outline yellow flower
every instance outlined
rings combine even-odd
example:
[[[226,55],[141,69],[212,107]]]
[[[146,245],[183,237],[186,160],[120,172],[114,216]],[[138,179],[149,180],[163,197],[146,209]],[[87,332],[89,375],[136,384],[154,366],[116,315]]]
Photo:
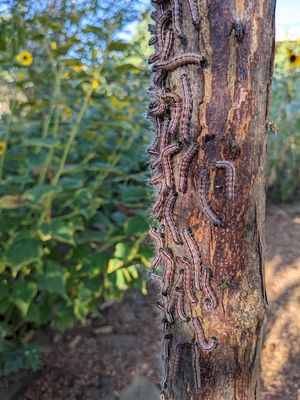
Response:
[[[96,58],[98,54],[98,52],[95,48],[92,52],[93,59],[94,58]]]
[[[24,66],[28,66],[32,64],[33,59],[32,55],[30,51],[23,51],[17,55],[16,56],[15,58],[18,63]]]
[[[300,68],[300,55],[292,54],[291,56],[290,54],[289,60],[289,64],[291,68]]]
[[[68,72],[64,72],[63,77],[67,79],[70,77],[70,73]]]
[[[95,89],[93,90],[97,89],[100,83],[99,80],[94,79],[92,82],[92,89]]]
[[[57,50],[57,43],[54,41],[53,40],[50,44],[51,51],[52,50]]]
[[[76,72],[82,72],[84,69],[84,65],[75,65],[70,67]]]
[[[0,156],[4,154],[6,150],[6,143],[4,141],[0,141]]]
[[[23,81],[25,79],[25,75],[22,73],[20,73],[16,76],[18,76],[18,80],[21,81]]]

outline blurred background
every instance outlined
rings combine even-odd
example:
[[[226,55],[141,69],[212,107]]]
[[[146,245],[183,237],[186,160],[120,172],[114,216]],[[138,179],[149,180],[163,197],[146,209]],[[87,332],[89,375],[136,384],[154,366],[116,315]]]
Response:
[[[152,50],[148,47],[149,1],[69,0],[0,0],[0,317],[0,398],[6,400],[139,399],[138,390],[142,390],[144,400],[158,399],[157,336],[152,296],[141,271],[149,266],[153,249],[146,235],[151,218],[147,213],[152,195],[147,183],[148,175],[145,149],[151,137],[150,124],[146,117],[146,92],[150,76],[146,61]],[[297,0],[279,0],[277,8],[277,41],[269,135],[267,190],[268,195],[266,272],[270,304],[263,356],[262,377],[263,399],[297,399],[299,372],[299,316],[296,311],[299,298],[300,176],[300,4]]]

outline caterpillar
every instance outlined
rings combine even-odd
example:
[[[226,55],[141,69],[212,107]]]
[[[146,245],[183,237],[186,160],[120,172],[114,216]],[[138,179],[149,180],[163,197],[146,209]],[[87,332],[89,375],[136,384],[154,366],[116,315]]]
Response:
[[[200,199],[204,212],[207,217],[215,226],[219,227],[224,226],[222,222],[209,206],[207,199],[208,190],[209,186],[210,175],[209,171],[203,169],[200,173],[200,182],[199,189]]]
[[[193,142],[184,156],[181,162],[179,170],[179,184],[178,191],[182,193],[186,193],[187,189],[188,177],[188,173],[190,165],[192,161],[196,155],[199,149],[199,145],[197,142]]]
[[[173,43],[173,41],[174,35],[172,30],[168,30],[165,36],[165,40],[164,40],[162,49],[158,51],[157,51],[149,57],[148,62],[148,64],[151,64],[155,62],[160,59],[163,60],[167,59],[170,53]]]
[[[169,132],[172,136],[175,133],[178,127],[179,122],[181,114],[181,99],[177,94],[169,92],[160,95],[167,102],[172,102],[173,104],[172,108],[171,119],[169,127]]]
[[[162,48],[163,47],[164,39],[165,34],[166,26],[170,21],[172,18],[172,14],[171,10],[168,10],[161,15],[157,21],[157,26],[156,30],[157,32],[158,44],[159,48]]]
[[[149,180],[150,185],[154,186],[160,184],[162,179],[164,178],[163,174],[161,173],[159,173],[155,175],[150,179],[150,182]]]
[[[154,21],[158,21],[157,20],[159,16],[158,11],[152,11],[150,14],[150,18],[154,20]]]
[[[169,131],[169,119],[168,121],[167,119],[163,121],[163,126],[162,126],[160,135],[159,140],[159,144],[161,154],[164,150],[165,150],[168,143]],[[156,168],[162,161],[162,155],[159,155],[156,159],[152,161],[151,166],[152,169]]]
[[[148,111],[149,116],[153,117],[157,116],[161,116],[166,113],[167,109],[167,104],[161,99],[159,99],[153,103],[150,104],[150,108],[149,113]]]
[[[148,24],[148,30],[151,34],[155,34],[156,32],[156,26],[152,24]]]
[[[171,376],[172,381],[174,381],[174,380],[178,375],[180,367],[182,352],[183,348],[181,344],[179,344],[176,346],[175,353],[173,363],[172,371]]]
[[[172,313],[172,309],[170,309],[169,305],[168,296],[162,295],[163,304],[164,314],[165,312],[165,317],[168,322],[168,323],[173,324],[174,322],[173,314]]]
[[[193,263],[195,277],[194,281],[195,283],[195,287],[197,291],[201,290],[200,281],[201,283],[201,268],[202,262],[199,250],[196,242],[192,234],[191,230],[187,228],[183,228],[182,231],[183,239],[191,255]]]
[[[164,332],[169,332],[170,326],[170,324],[166,318],[163,318],[161,322],[162,322],[164,329],[163,327]]]
[[[193,289],[192,268],[188,261],[181,257],[176,257],[176,260],[179,265],[184,269],[184,286],[185,292],[188,298],[191,303],[195,303],[198,301],[196,296],[194,295],[193,290]]]
[[[167,400],[167,399],[164,392],[162,390],[160,393],[160,400]]]
[[[199,390],[201,387],[201,371],[200,367],[198,351],[196,346],[192,346],[192,359],[194,378],[195,386],[196,390]]]
[[[190,10],[192,18],[192,21],[194,25],[198,30],[200,22],[199,8],[198,10],[197,0],[188,0],[188,3]]]
[[[205,351],[212,351],[217,345],[217,339],[213,336],[208,342],[204,336],[204,332],[200,322],[199,319],[194,317],[193,319],[192,317],[192,322],[195,330],[197,341],[198,344],[201,349]]]
[[[148,42],[148,45],[155,45],[153,44],[157,43],[158,40],[157,35],[153,35],[153,37],[152,35]]]
[[[159,61],[154,64],[152,68],[152,69],[155,73],[157,70],[170,71],[177,69],[179,67],[189,64],[194,64],[202,66],[204,66],[208,63],[205,57],[199,54],[193,53],[184,53],[186,54],[179,55],[167,60]]]
[[[156,227],[152,227],[149,233],[150,237],[156,241],[157,245],[158,248],[162,248],[164,245],[163,240],[164,236],[160,233],[159,233],[157,228]]]
[[[207,311],[209,311],[216,308],[217,306],[217,299],[215,294],[212,289],[210,284],[211,272],[210,268],[206,267],[204,267],[202,271],[202,286],[204,293],[206,297],[204,299],[204,306]]]
[[[150,267],[153,270],[151,271],[155,271],[158,266],[161,262],[161,256],[158,254],[153,260]]]
[[[172,0],[172,9],[173,23],[173,27],[176,35],[180,40],[183,46],[187,46],[187,39],[182,30],[182,7],[180,1],[181,0]]]
[[[162,161],[162,166],[165,179],[166,183],[166,186],[170,189],[174,187],[174,182],[173,169],[171,159],[171,157],[180,151],[183,145],[179,142],[175,142],[175,143],[168,146],[162,151],[161,159]]]
[[[235,167],[233,163],[234,162],[223,160],[225,161],[215,161],[214,164],[217,168],[224,168],[226,171],[226,192],[227,196],[230,200],[234,198],[234,192],[236,176]]]
[[[155,202],[152,206],[152,212],[156,219],[160,221],[163,215],[164,211],[165,198],[165,194],[162,192],[163,193],[159,193]]]
[[[172,334],[167,334],[164,336],[163,343],[163,356],[162,354],[163,360],[164,360],[168,361],[170,358],[171,346],[173,337]]]
[[[163,359],[164,367],[164,375],[161,383],[161,387],[163,388],[167,388],[167,383],[170,371],[169,360],[165,359]]]
[[[168,304],[168,310],[171,314],[176,306],[178,296],[177,295],[180,290],[183,290],[183,273],[180,272],[174,285],[171,293],[170,296]]]
[[[190,319],[186,314],[184,308],[184,292],[182,289],[178,289],[177,292],[176,307],[176,311],[179,317],[183,322],[187,322],[191,320]]]
[[[174,220],[173,213],[174,206],[178,195],[175,191],[171,191],[167,197],[164,209],[164,215],[166,224],[168,227],[171,233],[171,235],[173,239],[176,244],[182,244],[182,240]]]
[[[170,287],[171,286],[174,279],[175,267],[174,259],[173,259],[171,251],[167,249],[160,248],[160,253],[162,257],[166,260],[166,264],[164,270],[164,277],[163,282],[162,293],[165,297],[169,291]]]
[[[193,108],[193,102],[191,88],[189,80],[186,74],[182,74],[180,77],[182,87],[183,95],[183,103],[182,114],[180,122],[180,130],[186,143],[188,143],[190,139],[190,127]]]

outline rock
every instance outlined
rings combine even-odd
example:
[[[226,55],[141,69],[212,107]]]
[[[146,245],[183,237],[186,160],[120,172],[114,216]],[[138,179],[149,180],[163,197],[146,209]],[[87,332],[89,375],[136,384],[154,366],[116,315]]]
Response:
[[[157,387],[148,379],[142,376],[137,376],[131,383],[120,392],[119,400],[131,400],[135,399],[152,400],[159,400],[160,393]]]
[[[113,332],[113,326],[109,325],[105,326],[101,326],[93,329],[93,333],[97,335],[100,334],[109,334]]]

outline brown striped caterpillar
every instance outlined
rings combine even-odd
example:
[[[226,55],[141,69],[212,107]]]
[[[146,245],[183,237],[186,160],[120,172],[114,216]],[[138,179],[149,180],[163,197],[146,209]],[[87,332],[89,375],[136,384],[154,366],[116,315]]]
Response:
[[[149,40],[148,45],[155,45],[153,44],[157,43],[158,40],[157,35],[153,35]]]
[[[182,352],[183,348],[181,344],[179,344],[176,346],[175,353],[173,363],[172,371],[171,376],[171,380],[174,381],[174,380],[178,375],[180,367]]]
[[[165,297],[167,295],[172,284],[174,279],[175,267],[175,265],[173,257],[171,251],[168,249],[160,248],[160,253],[162,258],[164,258],[166,262],[164,270],[164,277],[163,282],[162,293]]]
[[[222,222],[209,206],[207,198],[208,192],[209,187],[210,175],[209,171],[203,169],[200,173],[200,180],[199,189],[200,199],[204,212],[207,217],[215,226],[219,227],[224,226]]]
[[[175,223],[173,215],[174,206],[177,199],[178,194],[176,192],[172,191],[171,191],[168,196],[165,203],[164,211],[164,215],[166,224],[170,231],[173,239],[176,244],[182,244],[182,240],[178,230]]]
[[[211,272],[210,268],[206,267],[204,267],[202,271],[202,285],[203,291],[206,297],[204,299],[204,306],[207,311],[209,311],[216,308],[218,303],[217,304],[217,299],[215,294],[210,284]]]
[[[166,71],[171,71],[176,69],[179,67],[189,64],[194,64],[202,66],[206,65],[207,61],[205,57],[199,54],[193,53],[184,53],[186,54],[179,55],[172,58],[168,60],[160,61],[156,62],[152,68],[153,71],[161,70]]]
[[[162,48],[164,43],[166,27],[167,25],[170,21],[172,17],[172,13],[169,9],[168,11],[164,12],[159,18],[157,22],[157,27],[156,31],[157,31],[158,44],[159,48]]]
[[[176,304],[178,296],[178,292],[181,290],[183,290],[183,274],[184,273],[180,272],[174,285],[171,293],[170,294],[170,295],[168,303],[168,310],[171,314],[173,312],[175,307],[176,307]]]
[[[217,345],[217,339],[214,337],[207,341],[205,337],[203,329],[199,319],[194,317],[193,319],[192,317],[192,321],[195,331],[197,342],[200,348],[205,351],[212,351]]]
[[[163,388],[167,388],[167,383],[170,371],[170,367],[169,360],[165,359],[163,359],[164,367],[164,375],[161,383],[161,387]]]
[[[164,192],[160,192],[157,197],[156,201],[155,202],[152,206],[152,212],[156,219],[159,221],[161,220],[164,213],[165,195],[165,193]]]
[[[201,371],[199,359],[198,350],[196,346],[192,346],[192,363],[193,367],[194,381],[196,390],[199,390],[201,387]]]
[[[158,21],[157,20],[159,16],[158,11],[154,10],[156,11],[152,11],[150,14],[150,18],[154,20],[154,21]]]
[[[154,186],[160,184],[162,179],[164,178],[164,177],[162,173],[157,173],[159,174],[153,175],[153,176],[150,180],[150,182],[149,180],[150,185]]]
[[[159,288],[162,288],[163,281],[161,276],[151,272],[148,273],[149,278],[155,282],[157,285],[158,283]]]
[[[201,268],[202,262],[200,254],[199,249],[190,229],[186,228],[183,228],[182,232],[183,236],[183,239],[186,245],[187,246],[192,258],[194,270],[194,277],[195,287],[198,292],[201,288],[200,284],[201,280]]]
[[[198,301],[196,295],[195,297],[194,291],[192,273],[192,268],[188,261],[181,257],[176,257],[176,260],[179,265],[184,269],[184,287],[185,293],[187,297],[191,303],[195,303]]]
[[[163,318],[161,322],[162,322],[163,326],[164,333],[165,332],[169,332],[170,328],[170,324],[166,318]]]
[[[198,8],[197,1],[195,0],[188,0],[188,3],[190,10],[192,18],[192,21],[195,27],[198,28],[199,28],[200,20],[199,10]]]
[[[162,152],[161,158],[162,162],[162,166],[165,179],[166,185],[170,189],[174,187],[174,183],[173,168],[171,158],[182,149],[182,145],[180,142],[176,142],[166,147]]]
[[[150,266],[150,268],[153,270],[151,271],[155,271],[157,267],[158,267],[161,262],[161,256],[158,254],[153,260]]]
[[[156,26],[152,24],[148,24],[148,30],[151,34],[155,34],[156,32]]]
[[[157,72],[153,77],[153,83],[158,86],[162,83],[163,83],[163,82],[167,75],[166,71],[161,70]]]
[[[186,193],[187,189],[188,179],[188,172],[192,161],[196,155],[199,149],[199,144],[196,142],[192,142],[192,143],[186,153],[182,159],[179,170],[179,184],[178,191],[182,193]]]
[[[183,102],[182,113],[180,123],[180,132],[181,132],[186,143],[190,142],[190,127],[193,108],[193,102],[191,88],[189,80],[186,74],[182,74],[180,77],[182,87],[183,95]]]
[[[182,7],[180,1],[181,0],[172,0],[172,10],[173,24],[173,28],[177,37],[179,38],[183,46],[187,46],[187,39],[182,30]]]
[[[226,171],[226,190],[227,196],[230,200],[234,198],[234,192],[236,176],[235,167],[233,163],[234,162],[224,160],[222,161],[215,161],[214,164],[217,168],[224,168]]]
[[[179,317],[183,322],[187,322],[191,320],[190,319],[186,314],[184,308],[184,293],[183,289],[178,289],[177,292],[176,307],[176,311]]]
[[[163,153],[167,146],[169,137],[169,125],[170,121],[166,119],[166,120],[163,121],[163,123],[159,139],[159,144],[160,152]],[[160,164],[162,163],[162,154],[152,161],[151,166],[151,168],[155,168]]]
[[[151,103],[149,109],[150,107],[148,114],[152,117],[161,116],[166,113],[167,109],[167,103],[160,98],[153,103]]]
[[[172,313],[172,309],[170,309],[169,305],[169,301],[168,296],[166,296],[162,295],[163,304],[165,316],[166,320],[171,324],[175,323],[174,322],[173,314]]]
[[[181,113],[181,99],[176,93],[166,92],[167,93],[163,93],[159,96],[163,99],[168,103],[173,103],[172,106],[171,119],[169,127],[169,132],[172,136],[175,133],[178,127],[179,122]]]
[[[152,227],[149,233],[149,234],[152,239],[155,240],[158,248],[162,248],[164,245],[163,241],[164,237],[158,230],[156,227]]]
[[[173,337],[172,334],[166,334],[165,336],[164,334],[163,345],[163,352],[162,356],[163,360],[169,361],[168,360],[170,359],[170,355],[172,342]]]

